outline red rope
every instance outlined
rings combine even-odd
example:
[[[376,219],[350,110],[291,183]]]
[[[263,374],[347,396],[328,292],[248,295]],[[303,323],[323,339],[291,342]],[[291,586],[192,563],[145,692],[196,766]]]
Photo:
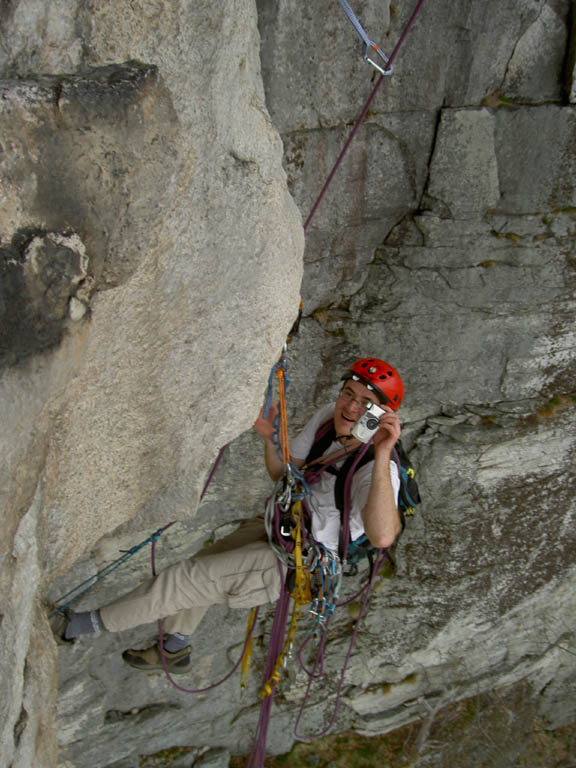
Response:
[[[373,89],[348,139],[336,161],[325,183],[308,216],[304,225],[304,230],[306,231],[312,220],[334,177],[360,127],[364,121],[372,103],[385,77],[381,75]],[[389,70],[406,38],[418,15],[423,4],[424,0],[418,0],[413,12],[400,37],[384,69]]]

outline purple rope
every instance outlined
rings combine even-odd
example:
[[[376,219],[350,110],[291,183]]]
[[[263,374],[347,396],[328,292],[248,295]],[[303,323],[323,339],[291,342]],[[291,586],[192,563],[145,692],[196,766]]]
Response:
[[[337,462],[351,455],[344,452],[338,452],[334,458],[322,464],[316,465],[314,469],[307,470],[304,475],[307,485],[313,485],[319,481],[324,471]]]
[[[381,74],[367,101],[348,139],[336,161],[307,219],[304,225],[304,231],[306,231],[312,220],[335,175],[360,127],[366,117],[372,103],[385,77]],[[423,4],[424,0],[418,0],[417,4],[394,49],[384,69],[387,70],[391,67],[415,20]]]
[[[324,645],[321,640],[312,671],[307,667],[302,658],[302,655],[306,647],[313,636],[309,634],[308,636],[301,645],[298,651],[297,656],[300,666],[305,673],[311,678],[318,679],[324,674]],[[326,620],[324,636],[325,638],[327,630],[331,617]],[[318,664],[320,667],[319,671],[315,671]]]
[[[238,660],[230,671],[221,680],[206,687],[198,689],[191,689],[185,688],[176,683],[176,682],[170,674],[168,669],[164,651],[163,638],[163,628],[161,619],[158,620],[158,628],[159,636],[158,640],[159,654],[164,672],[167,678],[174,688],[182,692],[190,694],[198,694],[208,692],[220,686],[230,678],[236,671],[240,665],[253,634],[256,625],[260,607],[256,607],[254,618],[244,643],[242,651]]]
[[[207,479],[202,492],[200,496],[200,501],[202,501],[211,483],[214,476],[220,465],[224,455],[228,447],[228,444],[225,444],[220,450],[210,473]]]
[[[346,477],[344,487],[344,507],[342,527],[343,550],[342,557],[342,561],[345,562],[347,557],[350,534],[350,508],[351,488],[356,467],[371,446],[371,441],[368,441],[359,451]]]
[[[375,562],[373,573],[364,596],[359,614],[355,624],[348,650],[341,673],[336,694],[336,699],[331,719],[324,730],[311,736],[307,737],[300,735],[298,730],[305,707],[310,695],[312,683],[319,675],[310,673],[306,692],[298,713],[294,730],[294,735],[297,740],[304,741],[321,738],[329,733],[335,722],[339,711],[345,675],[350,661],[357,637],[361,621],[364,616],[370,595],[379,570],[384,560],[384,554],[380,549]],[[327,631],[322,637],[314,664],[313,673],[316,673],[316,668],[319,663],[323,663],[324,649],[327,636]]]
[[[283,649],[285,638],[287,621],[290,605],[290,594],[286,586],[281,564],[277,562],[280,572],[283,585],[280,596],[277,602],[271,634],[267,659],[264,675],[264,684],[268,682],[274,670],[277,660]],[[247,768],[263,768],[266,755],[267,736],[273,700],[275,693],[275,687],[272,687],[271,693],[264,698],[261,706],[254,743],[247,764]]]
[[[363,593],[371,586],[369,581],[362,586],[358,592],[348,599],[344,601],[336,603],[336,607],[344,607],[354,602],[363,595]]]

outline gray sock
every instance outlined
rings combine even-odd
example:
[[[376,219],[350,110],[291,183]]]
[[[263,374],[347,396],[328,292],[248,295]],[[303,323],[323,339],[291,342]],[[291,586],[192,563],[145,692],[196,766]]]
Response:
[[[72,614],[69,621],[64,634],[65,638],[69,640],[82,635],[100,632],[104,630],[103,624],[100,618],[99,610],[91,611]]]
[[[177,633],[166,635],[163,644],[163,646],[166,651],[170,653],[174,653],[190,645],[190,635],[188,635]]]

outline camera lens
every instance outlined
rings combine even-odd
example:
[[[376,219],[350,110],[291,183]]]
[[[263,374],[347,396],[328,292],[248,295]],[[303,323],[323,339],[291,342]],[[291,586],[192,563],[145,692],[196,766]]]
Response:
[[[378,427],[379,423],[379,419],[369,418],[366,423],[366,427],[370,430],[374,430]]]

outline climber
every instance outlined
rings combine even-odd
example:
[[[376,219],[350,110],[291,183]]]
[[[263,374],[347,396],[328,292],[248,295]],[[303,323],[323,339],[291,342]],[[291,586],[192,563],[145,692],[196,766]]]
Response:
[[[103,631],[121,631],[162,618],[166,635],[163,644],[167,670],[173,674],[188,672],[192,668],[190,638],[210,605],[223,604],[236,608],[247,608],[277,600],[281,590],[283,575],[274,551],[269,545],[262,516],[246,521],[233,533],[192,557],[170,566],[132,591],[100,609],[79,613],[57,613],[50,619],[57,643],[72,643],[78,636]],[[401,431],[397,411],[403,398],[403,384],[397,371],[387,363],[374,357],[355,361],[342,377],[343,385],[336,401],[319,409],[290,445],[292,464],[303,469],[316,441],[317,429],[329,419],[334,430],[332,444],[326,452],[333,460],[336,451],[341,455],[331,467],[337,467],[364,443],[351,434],[360,417],[375,405],[383,409],[372,436],[375,456],[353,475],[351,490],[350,534],[353,540],[365,534],[374,548],[390,547],[403,526],[396,503],[400,483],[396,464],[390,455]],[[334,499],[335,474],[324,472],[311,488],[312,536],[330,550],[338,550],[341,518]],[[275,480],[281,477],[285,469],[273,442],[275,408],[265,418],[263,408],[253,427],[265,439],[265,464],[270,477]],[[143,650],[129,649],[123,653],[123,660],[133,667],[149,671],[163,668],[159,646],[155,644]]]

